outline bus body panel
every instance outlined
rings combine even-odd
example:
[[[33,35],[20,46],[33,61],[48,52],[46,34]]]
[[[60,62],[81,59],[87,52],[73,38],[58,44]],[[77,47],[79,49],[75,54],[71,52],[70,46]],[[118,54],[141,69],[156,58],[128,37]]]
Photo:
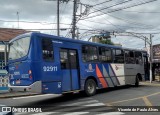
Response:
[[[80,71],[81,75],[80,73],[81,77],[81,89],[84,90],[84,87],[86,79],[89,79],[87,78],[91,77],[95,78],[98,84],[97,83],[98,87],[98,88],[102,88],[102,85],[100,81],[99,83],[99,80],[96,74],[96,63],[86,63],[82,62],[80,66]]]
[[[99,88],[104,88],[117,86],[136,83],[135,82],[135,80],[137,73],[143,74],[142,71],[143,71],[142,67],[144,67],[142,65],[136,66],[138,65],[129,64],[109,63],[97,62],[99,61],[91,62],[84,62],[82,59],[82,45],[87,45],[85,44],[94,45],[98,45],[94,43],[89,43],[81,41],[73,41],[69,39],[60,38],[55,36],[48,35],[39,33],[35,33],[31,34],[31,41],[28,55],[25,57],[13,61],[9,61],[9,72],[12,79],[12,75],[14,75],[14,80],[10,80],[11,85],[13,85],[13,81],[15,82],[16,80],[21,79],[22,84],[15,84],[16,87],[26,86],[29,88],[34,87],[30,86],[35,83],[39,84],[38,85],[38,93],[40,89],[42,93],[55,93],[60,94],[66,92],[78,90],[84,90],[85,83],[88,78],[94,78],[96,81],[98,89]],[[42,38],[48,38],[52,40],[53,46],[53,57],[54,57],[53,61],[46,61],[44,60],[42,54]],[[21,64],[19,64],[19,69],[18,71],[20,75],[19,76],[15,76],[16,70],[17,72],[15,63],[19,62],[17,63],[21,62]],[[22,79],[22,75],[23,76],[28,74],[29,78],[30,79]],[[107,47],[112,48],[117,47],[108,45]],[[100,44],[97,46],[101,46],[105,47],[105,45],[100,45]],[[134,70],[133,72],[131,68],[131,66]]]
[[[52,62],[48,62],[42,61],[42,66],[43,70],[42,77],[42,82],[43,92],[47,93],[51,93],[51,92],[52,91],[52,93],[59,93],[70,91],[76,90],[80,90],[80,83],[79,85],[80,80],[79,75],[79,71],[78,67],[76,68],[78,69],[74,69],[68,68],[62,69],[60,59],[60,53],[61,49],[65,49],[68,56],[69,54],[69,52],[72,51],[76,51],[77,58],[78,58],[78,53],[78,48],[76,44],[69,43],[64,41],[62,42],[59,40],[55,40],[57,39],[51,41],[54,43],[54,61]],[[67,57],[67,58],[70,64],[72,60],[68,59],[72,56],[71,55]],[[52,85],[46,85],[47,82],[52,82],[53,86],[52,88]],[[79,65],[79,63],[78,59],[77,60],[77,66]],[[60,90],[55,90],[58,89]],[[74,49],[73,47],[74,45]],[[74,52],[70,52],[72,53]],[[53,89],[51,90],[49,89]],[[49,70],[46,70],[47,69]]]
[[[52,93],[53,95],[53,93],[57,94],[61,94],[62,93],[61,86],[61,82],[55,81],[51,81],[53,82],[42,82],[42,93]]]
[[[9,60],[9,65],[8,63],[9,69],[9,71],[8,69],[10,76],[10,85],[13,86],[22,86],[31,85],[34,81],[35,80],[31,77],[33,76],[29,74],[29,70],[31,70],[31,58],[30,58],[32,54],[31,50],[29,50],[34,48],[32,48],[33,44],[32,39],[30,39],[29,48],[27,52],[28,52],[26,56],[19,58],[21,59]],[[16,38],[15,40],[19,40],[20,38],[31,37],[31,34],[26,34],[22,35]]]
[[[33,79],[31,78],[30,77],[29,73],[28,73],[31,68],[30,69],[31,62],[27,61],[24,61],[20,62],[16,62],[9,65],[10,66],[9,68],[9,72],[11,76],[10,81],[10,85],[16,86],[15,85],[19,86],[23,86],[30,85],[33,83]]]
[[[115,77],[113,79],[113,83],[114,81],[115,86],[124,85],[125,85],[125,75],[124,68],[124,64],[111,64],[110,72],[110,76],[111,76]],[[117,80],[116,78],[117,76]]]
[[[91,76],[92,76],[97,80],[98,84],[97,83],[99,89],[100,88],[104,88],[117,86],[121,85],[125,85],[124,73],[123,68],[123,64],[111,64],[105,63],[107,64],[103,63],[105,64],[97,63],[86,63],[88,64],[84,64],[84,66],[81,66],[82,76],[81,75],[82,79],[81,81],[84,82],[80,85],[84,86],[85,83],[84,83],[87,78]],[[115,67],[117,67],[118,65],[118,69],[115,69]]]
[[[62,92],[62,88],[61,83],[62,79],[61,75],[62,76],[61,70],[60,68],[59,57],[58,53],[57,53],[59,50],[55,45],[54,43],[53,46],[52,45],[54,52],[53,57],[54,57],[53,61],[47,61],[43,60],[42,55],[42,45],[41,41],[43,37],[44,36],[37,36],[37,39],[39,44],[38,51],[40,55],[38,58],[40,59],[40,67],[39,72],[41,73],[42,89],[42,93],[55,93],[60,94]],[[37,72],[36,70],[35,72]]]
[[[135,79],[137,74],[137,69],[135,64],[124,64],[124,69],[125,73],[124,71],[125,75],[125,84],[134,84],[135,83]]]

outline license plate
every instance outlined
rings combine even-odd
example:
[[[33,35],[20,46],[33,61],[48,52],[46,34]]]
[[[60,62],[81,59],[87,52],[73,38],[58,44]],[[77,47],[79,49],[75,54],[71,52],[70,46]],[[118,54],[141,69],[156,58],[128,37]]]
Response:
[[[16,84],[20,84],[20,80],[18,80],[17,79]]]

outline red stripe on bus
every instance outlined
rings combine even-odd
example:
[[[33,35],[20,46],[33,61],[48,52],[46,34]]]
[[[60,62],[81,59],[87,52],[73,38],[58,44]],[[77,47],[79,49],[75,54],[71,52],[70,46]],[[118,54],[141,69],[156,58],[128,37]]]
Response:
[[[104,88],[108,87],[108,86],[99,68],[96,63],[96,73],[103,87]]]

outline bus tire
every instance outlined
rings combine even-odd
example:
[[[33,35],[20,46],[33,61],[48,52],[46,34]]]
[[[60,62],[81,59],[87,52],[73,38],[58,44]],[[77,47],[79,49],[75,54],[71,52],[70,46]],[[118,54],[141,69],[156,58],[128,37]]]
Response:
[[[135,87],[138,87],[139,85],[139,79],[137,74],[135,82]]]
[[[92,96],[96,94],[96,82],[92,79],[88,79],[85,84],[84,91],[85,89],[85,94],[88,96]]]

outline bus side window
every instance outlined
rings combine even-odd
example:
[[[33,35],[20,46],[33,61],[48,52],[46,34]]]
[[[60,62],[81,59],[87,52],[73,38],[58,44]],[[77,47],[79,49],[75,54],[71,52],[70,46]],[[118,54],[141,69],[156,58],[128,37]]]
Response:
[[[136,65],[137,64],[143,64],[142,55],[142,53],[140,52],[135,52]]]
[[[114,59],[114,63],[124,63],[124,54],[123,50],[117,49],[114,50],[113,48]]]
[[[135,56],[133,51],[130,51],[130,55],[131,63],[134,64],[135,64]]]
[[[125,63],[128,64],[130,63],[130,55],[129,51],[125,51]]]
[[[82,46],[82,59],[85,63],[87,60],[87,54],[88,46]]]
[[[84,45],[86,46],[82,46],[82,58],[83,62],[88,62],[98,60],[97,49],[97,47],[86,45],[88,46]]]
[[[61,49],[60,54],[61,68],[62,69],[69,69],[69,63],[68,58],[68,54],[66,49]]]
[[[112,60],[112,54],[111,49],[110,49],[103,47],[99,47],[99,60],[103,62],[111,62]]]
[[[54,57],[53,56],[53,43],[51,39],[43,38],[42,41],[42,55],[44,60],[47,61],[53,61]]]
[[[90,46],[89,48],[89,52],[87,53],[89,53],[89,57],[90,61],[93,61],[98,60],[98,54],[97,56],[98,51],[97,53],[97,47]]]
[[[134,52],[132,51],[125,51],[125,63],[130,64],[135,64],[135,59]]]
[[[77,52],[74,50],[70,50],[69,53],[70,57],[71,69],[77,69],[78,67],[77,56]]]

